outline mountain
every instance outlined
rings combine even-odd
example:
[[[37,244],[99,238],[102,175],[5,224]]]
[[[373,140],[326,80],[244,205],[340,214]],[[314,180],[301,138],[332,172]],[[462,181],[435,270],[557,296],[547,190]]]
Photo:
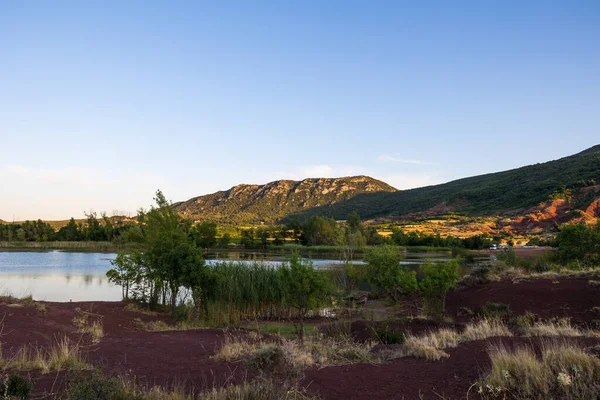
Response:
[[[352,211],[357,211],[362,219],[410,217],[414,218],[451,212],[460,212],[483,215],[524,212],[530,208],[539,206],[552,198],[564,197],[567,202],[567,212],[579,210],[588,216],[594,207],[593,202],[600,197],[600,180],[600,144],[579,153],[556,160],[523,167],[511,170],[461,179],[443,184],[402,191],[369,193],[358,195],[348,200],[325,207],[318,207],[295,214],[301,220],[314,215],[322,215],[341,218]]]
[[[193,198],[184,202],[174,203],[174,208],[181,214],[196,220],[207,220],[225,224],[273,223],[291,214],[314,208],[323,207],[327,208],[339,202],[346,201],[360,194],[387,192],[396,192],[395,188],[381,181],[365,176],[355,176],[339,178],[311,178],[300,181],[284,180],[275,181],[262,185],[237,185],[228,190]],[[345,215],[340,219],[345,219]]]

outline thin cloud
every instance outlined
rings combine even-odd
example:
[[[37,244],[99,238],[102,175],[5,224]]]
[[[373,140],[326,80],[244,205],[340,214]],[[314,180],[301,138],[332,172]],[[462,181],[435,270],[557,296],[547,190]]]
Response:
[[[408,164],[425,165],[431,165],[432,163],[425,161],[421,160],[407,159],[387,154],[383,154],[378,157],[378,161],[391,162]]]

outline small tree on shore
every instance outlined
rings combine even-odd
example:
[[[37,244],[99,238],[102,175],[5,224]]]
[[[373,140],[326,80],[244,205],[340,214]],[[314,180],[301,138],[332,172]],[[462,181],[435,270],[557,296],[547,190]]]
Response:
[[[443,320],[445,310],[446,296],[449,290],[455,287],[458,276],[458,270],[459,262],[455,260],[439,263],[433,263],[429,260],[423,265],[422,270],[424,275],[422,280],[419,283],[419,289],[425,300],[425,307],[427,315],[439,320]]]
[[[380,289],[395,302],[399,301],[401,295],[415,292],[417,288],[416,272],[409,270],[401,264],[401,257],[396,248],[387,245],[370,249],[363,258],[368,265],[369,269],[367,276],[368,282]]]
[[[284,287],[284,293],[285,303],[297,311],[298,317],[298,322],[293,322],[300,342],[304,344],[304,319],[310,311],[319,309],[325,305],[327,301],[327,281],[325,275],[314,269],[311,262],[302,261],[296,253],[292,257],[289,263],[282,266],[280,270]]]

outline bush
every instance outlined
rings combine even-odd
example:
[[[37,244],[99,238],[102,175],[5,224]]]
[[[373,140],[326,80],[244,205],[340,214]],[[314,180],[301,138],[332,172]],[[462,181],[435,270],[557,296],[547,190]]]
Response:
[[[507,320],[512,315],[512,311],[510,309],[510,305],[502,303],[498,303],[488,302],[479,312],[479,316],[485,319],[492,319]]]
[[[371,249],[366,254],[364,259],[368,266],[367,281],[378,288],[395,301],[399,301],[401,294],[414,292],[417,288],[416,271],[410,271],[400,263],[401,257],[396,248],[392,246],[385,245]]]
[[[2,398],[6,398],[23,399],[21,400],[29,399],[33,386],[30,380],[22,376],[13,374],[13,375],[6,376],[3,378],[2,385],[0,388],[0,395]]]
[[[115,378],[104,376],[101,372],[97,371],[90,375],[77,374],[70,383],[67,390],[67,400],[127,400],[134,397],[127,396],[121,383]]]
[[[262,371],[269,372],[273,371],[285,361],[285,356],[284,352],[280,346],[275,344],[265,344],[260,346],[257,350],[246,357],[244,364],[249,368],[253,368]]]
[[[373,338],[380,342],[382,344],[403,344],[406,338],[404,332],[389,326],[391,325],[388,323],[384,323],[375,327],[371,327],[372,333]]]
[[[451,261],[439,263],[432,263],[428,261],[423,265],[422,269],[424,274],[423,278],[419,283],[419,288],[425,299],[425,306],[426,312],[429,316],[442,321],[444,316],[446,296],[448,291],[455,286],[458,279],[458,268],[459,264],[458,260],[451,260]]]

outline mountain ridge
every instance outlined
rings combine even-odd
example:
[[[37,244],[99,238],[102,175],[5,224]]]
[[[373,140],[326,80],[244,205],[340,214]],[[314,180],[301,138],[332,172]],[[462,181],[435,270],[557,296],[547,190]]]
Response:
[[[524,210],[530,207],[534,207],[548,200],[550,195],[565,188],[580,186],[582,181],[590,181],[600,182],[600,145],[596,145],[581,152],[555,160],[525,166],[509,170],[462,178],[446,183],[390,193],[362,194],[328,208],[318,208],[294,215],[301,220],[314,215],[324,215],[336,218],[356,210],[363,219],[370,219],[389,216],[398,216],[424,212],[437,208],[443,208],[444,212],[462,212],[479,214],[496,213]]]
[[[274,223],[290,214],[309,208],[329,206],[337,202],[347,200],[359,194],[385,191],[389,192],[396,191],[394,187],[382,181],[363,175],[335,178],[307,178],[299,181],[289,180],[279,180],[260,185],[256,184],[240,184],[225,190],[206,195],[194,197],[186,201],[174,203],[173,208],[184,216],[197,220],[207,220],[223,223]]]

